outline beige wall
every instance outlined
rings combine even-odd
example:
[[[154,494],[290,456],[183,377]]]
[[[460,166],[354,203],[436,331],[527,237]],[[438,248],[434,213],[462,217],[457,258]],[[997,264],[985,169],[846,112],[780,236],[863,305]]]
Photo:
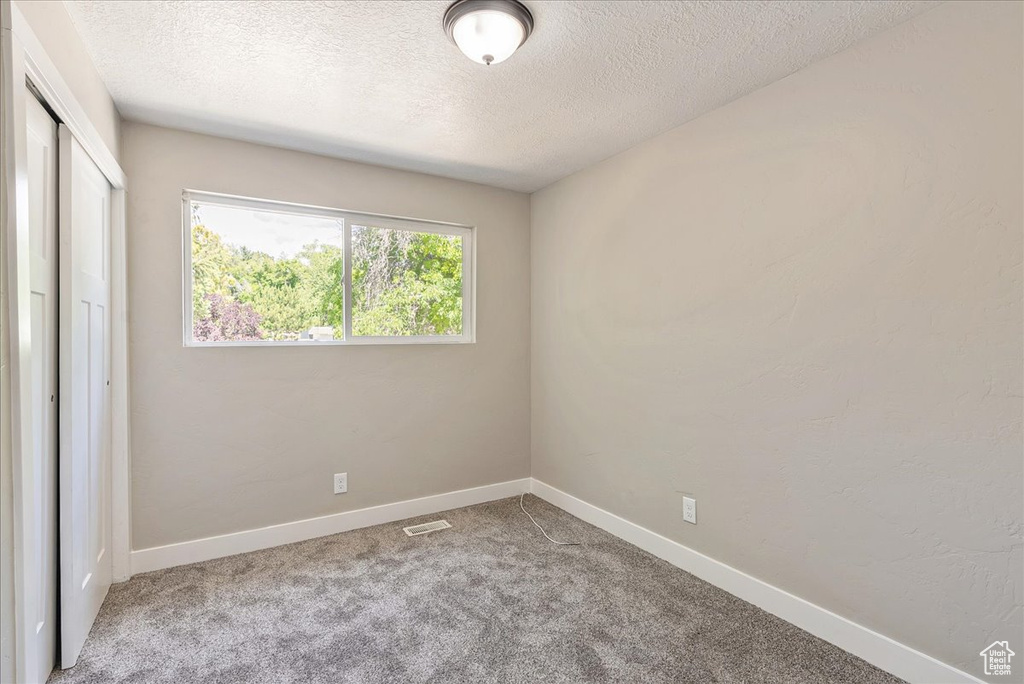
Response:
[[[979,651],[997,638],[1022,645],[1022,280],[1022,4],[950,3],[535,194],[532,199],[532,424],[533,476],[967,671],[979,674]],[[699,525],[681,522],[682,493],[697,497]]]
[[[529,198],[526,194],[127,122],[124,128],[124,165],[130,181],[128,206],[133,499],[133,548],[141,549],[529,476]],[[182,347],[181,191],[188,188],[476,225],[477,229],[477,343],[469,345],[187,348]],[[334,496],[332,475],[348,472],[349,493]]]
[[[57,68],[107,146],[116,158],[120,160],[121,135],[120,131],[121,119],[107,88],[101,79],[62,1],[58,0],[16,0],[14,4],[19,9],[46,52]]]

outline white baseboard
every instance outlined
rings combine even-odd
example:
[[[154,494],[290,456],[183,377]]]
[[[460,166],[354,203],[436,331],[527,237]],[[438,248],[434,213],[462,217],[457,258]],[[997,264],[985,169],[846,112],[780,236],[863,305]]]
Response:
[[[669,539],[533,478],[530,492],[563,510],[612,534],[742,599],[909,682],[924,684],[939,684],[982,683],[978,679],[898,642]]]
[[[162,546],[132,551],[130,560],[131,572],[135,574],[249,552],[333,534],[514,496],[530,489],[530,478],[525,478],[483,486],[298,521]]]
[[[575,516],[608,532],[893,674],[909,682],[925,684],[982,684],[981,680],[805,600],[535,479],[526,478],[240,532],[134,551],[131,555],[131,572],[135,574],[243,553],[514,496],[528,491]]]

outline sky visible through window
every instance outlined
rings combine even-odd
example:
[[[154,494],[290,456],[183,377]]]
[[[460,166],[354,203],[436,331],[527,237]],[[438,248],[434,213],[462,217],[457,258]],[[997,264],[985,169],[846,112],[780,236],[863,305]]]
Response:
[[[294,258],[307,244],[320,243],[344,248],[344,221],[337,219],[289,214],[204,204],[199,211],[201,222],[219,234],[223,242],[234,247],[244,247],[255,252],[262,252],[274,257]]]

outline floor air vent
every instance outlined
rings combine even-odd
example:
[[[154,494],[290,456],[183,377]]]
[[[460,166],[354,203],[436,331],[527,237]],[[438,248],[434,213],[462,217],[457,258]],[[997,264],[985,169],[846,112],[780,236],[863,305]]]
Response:
[[[436,521],[412,526],[404,528],[405,533],[409,536],[415,536],[452,527],[446,520],[439,520],[441,521]]]

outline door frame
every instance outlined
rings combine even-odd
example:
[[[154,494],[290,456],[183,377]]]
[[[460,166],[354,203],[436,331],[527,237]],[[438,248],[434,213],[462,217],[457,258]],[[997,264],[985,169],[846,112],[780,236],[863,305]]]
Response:
[[[0,329],[9,341],[10,415],[10,456],[12,524],[9,550],[13,575],[13,595],[4,600],[4,605],[13,604],[13,625],[4,625],[3,643],[13,645],[13,681],[23,681],[26,663],[26,639],[18,637],[28,633],[24,600],[36,579],[26,575],[24,561],[28,542],[25,535],[26,498],[32,495],[23,465],[31,460],[32,442],[30,339],[29,237],[27,183],[28,176],[25,119],[26,82],[30,82],[48,106],[70,130],[112,185],[111,206],[111,489],[113,582],[121,582],[130,578],[130,451],[126,266],[126,175],[16,5],[5,0],[0,3],[0,84],[0,164],[4,172],[4,182],[0,188],[0,228],[6,241],[5,283],[7,291],[8,319],[0,322]]]

